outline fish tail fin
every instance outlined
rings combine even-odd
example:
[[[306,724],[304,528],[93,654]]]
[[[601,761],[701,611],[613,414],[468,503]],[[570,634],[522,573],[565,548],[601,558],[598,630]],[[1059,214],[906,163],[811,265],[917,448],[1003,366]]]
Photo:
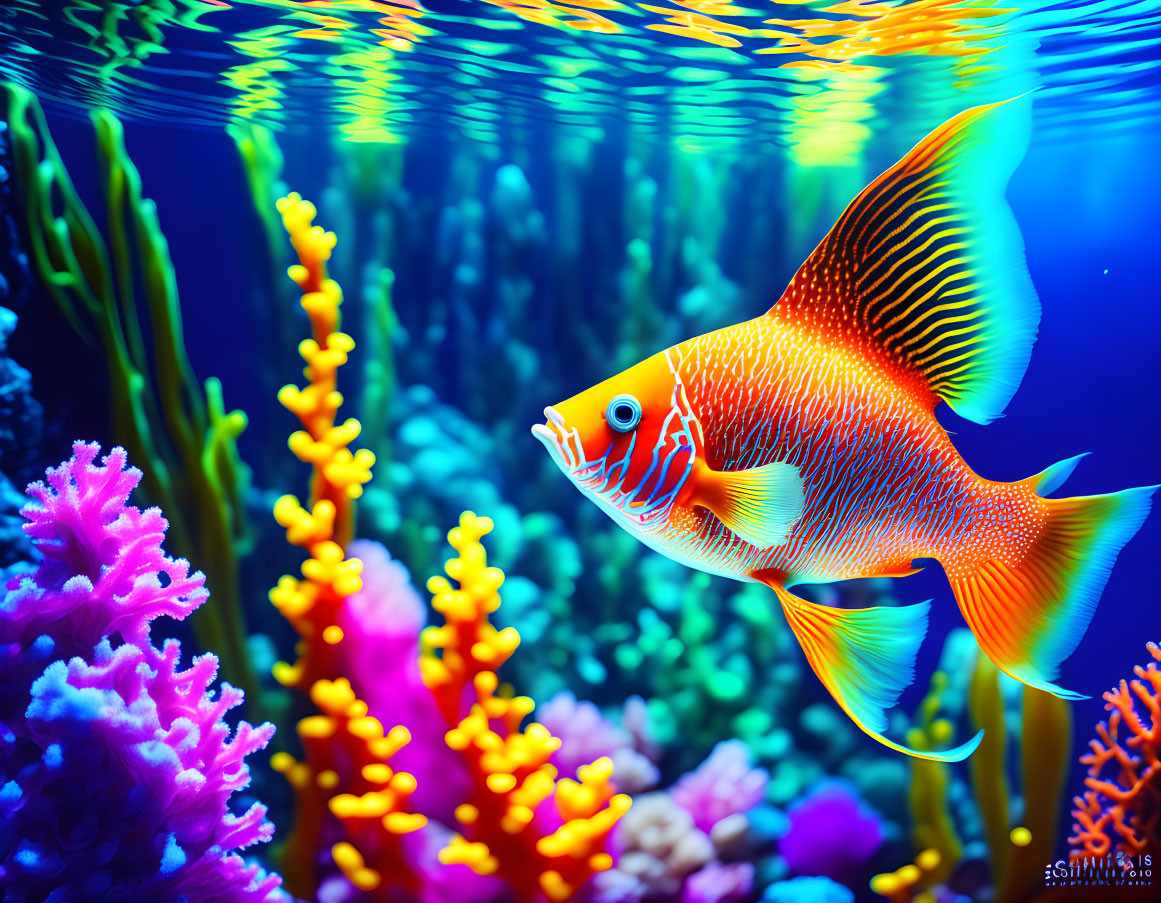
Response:
[[[919,758],[937,761],[959,761],[970,755],[980,743],[982,731],[965,743],[945,751],[916,750],[895,742],[882,735],[887,726],[886,710],[896,703],[901,693],[913,680],[917,652],[926,634],[930,602],[910,606],[857,609],[838,609],[812,603],[795,596],[779,584],[771,582],[789,623],[813,670],[841,707],[864,732],[891,749]]]
[[[983,650],[1001,670],[1026,684],[1066,699],[1089,698],[1052,684],[1062,662],[1075,650],[1090,622],[1117,555],[1142,525],[1151,507],[1151,497],[1157,485],[1096,496],[1045,500],[1049,514],[1039,537],[1018,562],[1008,562],[992,558],[961,569],[953,560],[947,570],[957,603]]]

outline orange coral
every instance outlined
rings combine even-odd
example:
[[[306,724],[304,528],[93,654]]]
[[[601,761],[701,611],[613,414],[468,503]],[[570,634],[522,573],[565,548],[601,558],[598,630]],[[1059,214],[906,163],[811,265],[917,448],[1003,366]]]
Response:
[[[611,761],[605,757],[578,770],[579,781],[560,779],[548,760],[561,743],[543,726],[534,722],[521,731],[518,726],[535,708],[531,698],[501,694],[495,670],[519,647],[519,635],[512,627],[498,632],[487,617],[499,607],[503,572],[488,565],[480,539],[493,527],[491,520],[466,511],[447,538],[459,554],[446,564],[447,575],[459,583],[455,589],[445,577],[433,577],[428,583],[435,609],[445,616],[445,625],[426,628],[422,637],[421,673],[449,727],[446,744],[464,756],[472,776],[472,797],[455,811],[463,830],[439,853],[441,862],[466,864],[481,875],[502,875],[521,902],[545,896],[555,901],[569,900],[592,874],[610,868],[613,860],[605,850],[608,835],[630,805],[629,796],[614,793]],[[537,807],[551,796],[563,824],[547,835],[537,824]],[[468,686],[476,698],[463,718],[458,715]]]
[[[333,846],[334,859],[349,880],[365,892],[379,887],[384,873],[391,873],[394,886],[413,881],[398,838],[422,827],[427,819],[410,811],[406,801],[416,787],[412,775],[392,771],[385,761],[410,739],[406,729],[397,727],[386,733],[342,675],[337,651],[344,638],[337,619],[347,598],[362,588],[362,562],[345,556],[353,525],[353,503],[370,477],[374,454],[348,448],[361,432],[357,419],[334,422],[343,397],[337,390],[337,372],[354,346],[352,338],[338,331],[342,289],[326,275],[326,263],[335,245],[335,235],[313,224],[315,207],[294,193],[277,203],[300,263],[288,270],[303,292],[302,305],[311,320],[313,336],[299,344],[308,384],[303,390],[289,384],[278,393],[281,403],[299,417],[304,428],[290,435],[289,447],[300,460],[313,466],[309,510],[290,494],[278,499],[273,514],[292,544],[306,548],[310,556],[302,565],[302,579],[284,575],[269,595],[272,602],[301,635],[296,663],[278,662],[273,674],[281,684],[306,690],[320,713],[302,719],[297,727],[305,755],[301,763],[284,751],[272,756],[272,766],[285,775],[296,791],[295,827],[286,844],[283,869],[288,889],[302,896],[314,892],[313,865],[327,808],[344,828],[349,840]]]
[[[335,619],[346,597],[361,589],[361,562],[344,557],[353,527],[353,503],[370,477],[375,455],[366,449],[352,452],[348,445],[359,436],[360,424],[354,417],[336,425],[336,414],[344,399],[337,389],[337,372],[355,345],[350,336],[338,331],[342,293],[338,284],[326,276],[326,263],[336,243],[335,235],[313,224],[315,207],[294,193],[278,201],[278,208],[301,264],[290,267],[289,274],[303,291],[302,304],[310,319],[313,336],[298,345],[309,383],[303,390],[289,384],[280,390],[278,400],[299,418],[304,428],[293,433],[287,442],[293,454],[313,468],[308,511],[293,494],[280,497],[273,508],[276,521],[286,529],[287,541],[307,549],[311,557],[302,565],[303,580],[284,575],[269,597],[302,637],[296,664],[278,663],[274,673],[281,684],[308,690],[317,679],[339,676],[335,649],[343,638]]]
[[[1074,832],[1068,841],[1074,848],[1071,859],[1103,858],[1111,853],[1132,857],[1146,853],[1161,854],[1161,693],[1160,647],[1153,642],[1146,646],[1155,660],[1146,667],[1135,666],[1136,681],[1120,681],[1119,687],[1103,694],[1110,717],[1095,728],[1099,739],[1090,740],[1090,752],[1080,757],[1081,763],[1088,766],[1085,794],[1074,798]],[[1101,777],[1108,763],[1115,765],[1114,780]],[[1149,720],[1148,726],[1136,707],[1139,702]],[[1126,727],[1129,735],[1122,741],[1119,730]]]
[[[305,751],[302,763],[283,751],[272,756],[272,767],[285,775],[297,794],[296,832],[290,843],[297,857],[304,853],[313,860],[321,814],[328,808],[342,825],[348,840],[333,845],[332,856],[348,879],[361,891],[377,890],[384,874],[391,875],[391,885],[413,889],[414,880],[398,838],[426,826],[427,818],[411,812],[406,804],[417,783],[411,774],[393,771],[385,762],[410,740],[408,729],[397,726],[385,735],[381,723],[367,714],[367,706],[356,697],[347,679],[319,680],[312,686],[310,696],[321,713],[301,719],[297,727]],[[309,863],[295,863],[295,871],[307,870]],[[307,834],[298,845],[293,840]]]
[[[290,449],[313,468],[309,508],[290,495],[278,499],[273,512],[290,542],[309,551],[300,579],[284,575],[269,596],[301,636],[295,664],[278,663],[274,675],[282,684],[307,690],[319,713],[300,720],[297,730],[304,750],[303,762],[281,751],[271,761],[296,790],[295,828],[287,842],[283,868],[289,890],[303,896],[314,889],[313,863],[327,811],[341,824],[346,838],[331,848],[335,862],[356,888],[379,895],[420,889],[401,838],[424,827],[428,820],[408,807],[417,782],[411,774],[394,771],[386,761],[411,739],[405,727],[384,730],[342,675],[338,653],[345,636],[337,621],[347,598],[362,588],[362,562],[345,556],[353,525],[353,503],[370,477],[373,454],[348,448],[361,432],[357,419],[335,424],[342,401],[336,375],[355,343],[339,330],[340,287],[325,274],[336,236],[312,224],[316,208],[293,193],[277,205],[301,263],[289,271],[300,287],[314,335],[300,344],[308,385],[283,387],[278,398],[304,425],[289,438]],[[448,538],[460,554],[445,565],[457,588],[441,576],[429,581],[434,606],[446,622],[422,632],[421,674],[447,726],[446,744],[464,757],[473,781],[472,797],[455,811],[463,830],[439,855],[443,864],[464,863],[479,873],[503,876],[520,900],[568,900],[593,873],[610,868],[612,860],[605,847],[609,833],[631,802],[611,785],[612,763],[606,757],[578,770],[578,780],[560,779],[548,759],[561,744],[542,725],[519,726],[534,707],[532,700],[500,692],[496,671],[520,645],[515,629],[497,630],[487,617],[499,607],[503,572],[488,566],[480,538],[492,529],[491,520],[466,512]],[[544,830],[536,808],[551,797],[561,824],[555,831]],[[461,709],[470,687],[476,699],[461,719]]]

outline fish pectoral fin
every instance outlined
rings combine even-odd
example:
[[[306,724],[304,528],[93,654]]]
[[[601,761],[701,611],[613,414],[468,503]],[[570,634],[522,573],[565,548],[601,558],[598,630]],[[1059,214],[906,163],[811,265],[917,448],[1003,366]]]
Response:
[[[862,609],[838,609],[812,603],[795,596],[779,584],[771,582],[770,586],[778,596],[787,619],[813,670],[838,703],[860,729],[889,748],[914,757],[945,762],[963,760],[975,750],[982,737],[982,730],[966,742],[952,749],[940,751],[918,750],[897,743],[882,735],[887,726],[886,710],[896,704],[901,692],[913,682],[917,652],[926,634],[930,602],[898,607],[877,607]]]
[[[732,532],[747,542],[763,549],[781,545],[803,513],[805,503],[803,482],[797,467],[786,463],[775,462],[760,467],[737,471],[716,471],[706,468],[699,476],[694,503],[710,510]]]

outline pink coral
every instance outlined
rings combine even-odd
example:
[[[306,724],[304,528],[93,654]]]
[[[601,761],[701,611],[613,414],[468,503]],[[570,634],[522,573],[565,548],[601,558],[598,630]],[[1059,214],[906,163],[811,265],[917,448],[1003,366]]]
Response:
[[[1148,643],[1147,647],[1154,660],[1147,667],[1135,666],[1136,681],[1122,680],[1117,688],[1102,694],[1111,717],[1095,726],[1099,738],[1089,741],[1090,751],[1080,757],[1080,762],[1088,767],[1084,794],[1074,798],[1074,827],[1069,842],[1074,848],[1072,859],[1103,858],[1111,853],[1132,857],[1147,853],[1161,856],[1161,677],[1157,663],[1161,658],[1161,650],[1156,643]],[[1109,777],[1104,777],[1106,764],[1113,766]],[[1126,736],[1121,736],[1121,726],[1127,729]]]
[[[363,588],[347,598],[337,621],[343,632],[347,674],[355,692],[368,706],[368,713],[386,725],[402,725],[409,730],[412,741],[394,754],[391,767],[414,775],[418,784],[412,799],[415,809],[450,824],[455,808],[468,793],[469,778],[461,757],[452,752],[443,740],[447,728],[431,700],[431,693],[422,682],[419,665],[419,637],[425,623],[427,607],[415,591],[406,569],[378,542],[356,539],[349,547],[349,556],[363,562]]]
[[[624,728],[619,727],[603,715],[598,707],[591,702],[577,699],[570,691],[561,691],[538,709],[538,721],[563,742],[553,755],[551,761],[563,775],[572,777],[579,767],[606,755],[614,761],[614,781],[619,790],[631,793],[641,792],[654,786],[661,776],[654,760],[635,747],[639,740],[645,750],[656,751],[648,737],[644,714],[633,705],[634,700],[644,706],[639,697],[633,697],[625,706],[626,715],[635,719]]]
[[[127,505],[129,495],[143,476],[137,468],[127,467],[125,450],[115,447],[100,465],[94,464],[100,446],[77,441],[72,459],[47,471],[47,483],[35,482],[26,489],[32,500],[21,512],[29,522],[23,527],[43,557],[34,574],[15,577],[8,587],[11,592],[0,607],[0,628],[6,641],[26,644],[45,634],[52,636],[58,656],[86,653],[104,636],[118,633],[129,642],[140,642],[147,634],[149,621],[164,614],[182,620],[208,598],[200,571],[190,575],[188,561],[166,557],[160,546],[168,525],[158,508],[141,510]]]
[[[682,903],[739,903],[750,898],[753,887],[755,868],[753,864],[747,862],[725,863],[714,861],[692,875],[687,880],[683,889]]]
[[[751,767],[748,749],[743,741],[731,740],[719,743],[708,758],[694,771],[682,776],[671,791],[674,802],[692,814],[697,829],[709,834],[717,823],[730,816],[746,813],[763,802],[769,781],[768,773],[764,769]]]
[[[48,472],[48,484],[32,484],[25,528],[43,557],[34,573],[13,579],[0,607],[0,739],[0,875],[12,899],[184,899],[193,903],[257,902],[267,900],[281,882],[231,852],[270,839],[274,829],[257,803],[238,816],[229,809],[230,796],[250,783],[245,757],[266,745],[274,728],[240,723],[232,736],[223,716],[242,701],[241,692],[225,684],[216,699],[209,690],[218,666],[213,655],[200,656],[185,671],[179,670],[180,644],[172,639],[158,650],[149,639],[149,623],[161,614],[182,618],[206,599],[201,573],[190,574],[186,562],[167,558],[161,547],[167,524],[155,508],[142,512],[126,503],[142,474],[126,465],[125,452],[116,448],[97,466],[97,445],[76,443],[72,460]]]
[[[577,768],[603,756],[612,757],[615,752],[627,745],[628,739],[620,729],[603,715],[596,705],[589,701],[579,700],[570,691],[561,691],[538,708],[537,720],[563,742],[550,759],[564,776],[574,776]]]

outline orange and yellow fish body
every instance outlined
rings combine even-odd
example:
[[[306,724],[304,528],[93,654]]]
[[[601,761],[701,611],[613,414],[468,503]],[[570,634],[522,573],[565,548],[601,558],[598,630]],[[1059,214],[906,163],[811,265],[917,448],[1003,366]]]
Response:
[[[862,730],[894,749],[927,758],[956,761],[972,753],[981,735],[945,752],[915,752],[884,737],[885,713],[912,679],[916,654],[927,629],[928,604],[853,610],[811,604],[788,591],[797,584],[913,573],[913,560],[932,557],[943,565],[965,618],[985,652],[1007,673],[1032,686],[1070,698],[1079,697],[1050,683],[1062,661],[1075,649],[1090,620],[1116,555],[1144,521],[1155,486],[1088,498],[1048,499],[1084,456],[1070,458],[1016,484],[981,479],[963,460],[933,412],[941,399],[966,418],[985,424],[1001,414],[1024,374],[1039,320],[1039,306],[1024,265],[1021,239],[1002,194],[1026,142],[1026,101],[969,110],[936,130],[859,195],[795,276],[780,300],[764,316],[682,342],[545,411],[547,422],[532,427],[564,473],[610,516],[652,548],[698,570],[771,586],[815,673]]]

